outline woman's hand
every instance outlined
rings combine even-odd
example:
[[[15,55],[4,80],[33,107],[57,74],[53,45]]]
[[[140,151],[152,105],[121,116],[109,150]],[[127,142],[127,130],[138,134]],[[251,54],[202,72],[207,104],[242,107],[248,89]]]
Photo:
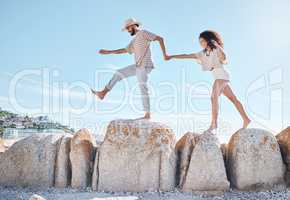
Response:
[[[214,46],[219,47],[220,46],[216,41],[212,39],[211,42]]]
[[[99,53],[102,54],[110,54],[111,52],[111,51],[103,49],[99,50]]]

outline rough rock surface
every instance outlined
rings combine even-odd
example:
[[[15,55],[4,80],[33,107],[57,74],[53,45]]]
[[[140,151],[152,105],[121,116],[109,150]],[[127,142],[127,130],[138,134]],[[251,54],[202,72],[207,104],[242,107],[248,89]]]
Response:
[[[253,190],[268,189],[278,184],[283,185],[283,177],[285,170],[279,146],[273,134],[264,130],[258,129],[242,129],[235,133],[231,138],[227,148],[227,164],[229,175],[232,185],[238,189],[243,190]]]
[[[290,127],[288,127],[285,129],[280,133],[276,136],[276,138],[280,146],[281,151],[284,162],[286,163],[287,169],[285,177],[285,179],[288,185],[290,184]]]
[[[70,158],[72,171],[71,186],[74,188],[85,188],[91,185],[92,170],[94,157],[95,146],[95,142],[92,134],[86,129],[82,129],[75,133],[74,135],[72,139],[71,138],[70,153]]]
[[[98,188],[98,182],[99,172],[98,168],[99,158],[99,151],[100,145],[103,143],[100,141],[96,140],[96,146],[94,163],[93,167],[92,182],[92,188],[95,192],[96,191],[98,190],[97,186]]]
[[[57,151],[57,147],[62,135],[58,134],[44,136],[46,135],[33,135],[18,141],[11,146],[10,148],[0,155],[0,185],[13,186],[53,186],[54,182],[54,169]]]
[[[187,171],[189,166],[191,155],[193,149],[196,144],[196,140],[198,136],[198,134],[188,132],[180,138],[177,142],[175,146],[175,150],[177,154],[177,171],[176,175],[177,185],[178,186],[181,188],[185,179]]]
[[[227,144],[224,144],[224,143],[220,145],[220,148],[222,152],[222,154],[224,158],[225,161],[227,159],[226,155],[227,157]]]
[[[95,157],[93,169],[92,180],[92,184],[91,182],[92,188],[95,191],[99,190],[98,189],[98,185],[99,171],[98,167],[99,163],[99,147],[97,147]]]
[[[179,187],[184,191],[191,191],[200,192],[204,191],[211,192],[221,192],[229,190],[229,182],[227,179],[225,167],[223,157],[218,140],[212,133],[207,132],[200,135],[192,133],[188,133],[183,136],[177,143],[175,148],[178,154],[179,162],[178,170],[179,178]]]
[[[71,181],[71,165],[69,157],[70,150],[70,146],[72,135],[67,134],[62,137],[60,143],[58,147],[56,162],[55,169],[55,187],[61,187],[61,188],[69,186]]]
[[[160,190],[164,191],[173,190],[175,185],[175,172],[176,158],[174,150],[175,140],[175,135],[169,127],[157,122],[151,122],[148,120],[115,120],[110,123],[103,143],[101,144],[98,155],[98,178],[97,187],[99,191],[115,191],[132,192],[153,191]]]

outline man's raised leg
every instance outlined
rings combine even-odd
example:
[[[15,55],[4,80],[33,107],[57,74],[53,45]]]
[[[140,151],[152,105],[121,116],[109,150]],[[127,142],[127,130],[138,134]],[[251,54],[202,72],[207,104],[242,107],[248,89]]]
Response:
[[[104,88],[104,89],[100,91],[96,91],[92,89],[91,88],[92,93],[96,95],[98,98],[102,100],[106,95],[114,86],[117,82],[125,78],[136,75],[136,65],[134,64],[135,65],[130,65],[124,68],[120,69],[116,71],[111,79],[108,83]]]

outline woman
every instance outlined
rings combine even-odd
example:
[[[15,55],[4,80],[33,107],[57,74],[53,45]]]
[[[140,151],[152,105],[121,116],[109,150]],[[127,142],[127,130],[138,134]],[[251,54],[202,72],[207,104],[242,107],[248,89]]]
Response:
[[[225,70],[222,65],[226,63],[226,56],[223,50],[223,42],[220,36],[217,32],[207,30],[201,33],[199,37],[199,41],[201,46],[203,50],[197,53],[185,54],[166,56],[166,60],[169,60],[173,58],[180,59],[195,59],[201,64],[204,71],[212,71],[215,80],[212,89],[211,101],[212,105],[212,117],[211,124],[207,131],[215,130],[217,128],[218,106],[218,99],[221,94],[223,94],[234,104],[236,108],[239,112],[243,120],[243,128],[246,128],[251,121],[245,112],[244,108],[231,89],[229,85],[229,74]]]

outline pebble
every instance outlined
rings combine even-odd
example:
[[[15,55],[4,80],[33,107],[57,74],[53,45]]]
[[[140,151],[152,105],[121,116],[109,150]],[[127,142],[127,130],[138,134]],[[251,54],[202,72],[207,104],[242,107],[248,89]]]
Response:
[[[255,199],[264,200],[290,200],[290,189],[279,191],[251,192],[244,192],[232,190],[220,196],[214,196],[208,197],[201,195],[195,195],[191,193],[183,193],[177,190],[168,192],[154,192],[136,193],[126,192],[122,193],[114,192],[96,192],[91,190],[91,188],[88,188],[80,190],[70,188],[70,187],[61,189],[57,188],[17,187],[6,187],[0,186],[0,200],[29,200],[29,198],[35,194],[39,195],[44,198],[48,200],[72,200],[76,199],[80,200],[84,199],[85,200],[89,199],[100,200],[108,199],[109,200],[135,200],[139,199],[146,200],[157,200],[161,199],[168,200],[257,200]]]

